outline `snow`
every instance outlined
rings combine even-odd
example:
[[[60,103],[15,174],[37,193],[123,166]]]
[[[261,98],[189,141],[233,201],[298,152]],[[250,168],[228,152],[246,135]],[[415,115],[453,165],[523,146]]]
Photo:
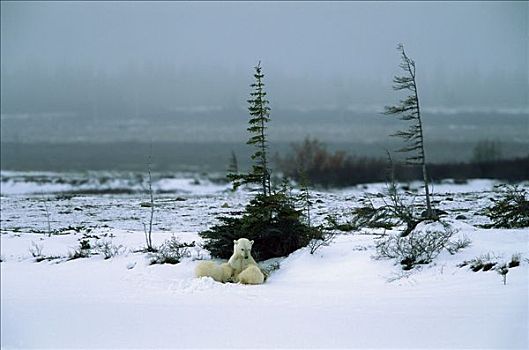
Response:
[[[124,253],[108,260],[99,255],[68,261],[64,258],[36,263],[29,250],[33,243],[42,246],[43,255],[64,257],[78,247],[84,231],[50,236],[30,230],[46,226],[39,195],[2,193],[1,271],[1,348],[19,348],[416,348],[446,349],[461,348],[528,349],[529,229],[483,229],[476,226],[487,219],[479,215],[482,206],[487,204],[493,184],[486,180],[463,185],[449,184],[452,201],[440,200],[444,210],[449,210],[448,222],[459,231],[456,235],[468,237],[473,243],[453,256],[444,251],[429,265],[405,272],[392,261],[375,259],[376,231],[365,231],[338,235],[334,242],[311,255],[307,248],[301,249],[280,261],[280,269],[272,273],[266,284],[255,286],[218,283],[209,278],[194,278],[193,271],[199,257],[208,258],[207,252],[199,248],[192,250],[192,256],[175,265],[150,265],[147,254],[136,251],[144,246],[142,222],[150,209],[139,207],[141,199],[138,195],[82,196],[49,202],[54,227],[65,226],[76,222],[93,229],[90,233],[125,247]],[[215,222],[215,215],[241,210],[249,196],[244,191],[226,192],[224,187],[202,182],[198,185],[189,184],[188,179],[161,179],[162,188],[204,187],[185,194],[185,201],[167,202],[174,194],[158,195],[155,200],[165,204],[157,208],[154,242],[157,246],[174,235],[187,242],[201,242],[198,233]],[[510,269],[504,286],[501,276],[493,271],[475,273],[456,265],[485,254],[492,254],[500,261],[509,262],[513,254],[521,254],[521,266]],[[315,214],[321,216],[325,211],[350,207],[363,194],[362,187],[315,193],[323,202]],[[470,210],[468,220],[454,220],[464,205]],[[83,209],[63,216],[58,213],[69,206]]]
[[[156,183],[157,188],[163,191],[173,191],[178,192],[178,191],[197,194],[199,195],[212,194],[230,189],[232,187],[229,185],[219,185],[215,184],[210,181],[199,180],[187,178],[180,178],[178,179],[162,179]]]
[[[96,190],[100,192],[118,189],[127,189],[133,192],[139,192],[147,188],[147,176],[141,173],[113,172],[62,173],[40,172],[30,172],[0,171],[2,195],[33,194],[43,194]],[[152,186],[154,191],[197,194],[211,194],[231,188],[229,184],[215,184],[209,179],[197,174],[179,173],[177,178],[154,178]]]

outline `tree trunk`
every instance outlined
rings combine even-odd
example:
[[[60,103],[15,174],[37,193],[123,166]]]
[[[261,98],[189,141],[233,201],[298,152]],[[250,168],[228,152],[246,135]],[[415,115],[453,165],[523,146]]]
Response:
[[[419,128],[420,143],[421,147],[420,149],[421,159],[422,172],[425,191],[426,201],[426,216],[429,218],[433,218],[433,213],[431,205],[429,188],[429,184],[426,163],[425,153],[424,146],[424,142],[423,131],[419,100],[415,75],[415,64],[411,68],[408,62],[408,68],[410,73],[413,80],[413,90],[415,97],[417,108],[417,116]]]
[[[265,142],[264,127],[265,129],[263,117],[262,115],[261,120],[261,132],[262,142],[261,140],[262,162],[263,170],[262,179],[263,193],[266,197],[269,193],[268,188],[268,172],[266,154],[266,147]]]

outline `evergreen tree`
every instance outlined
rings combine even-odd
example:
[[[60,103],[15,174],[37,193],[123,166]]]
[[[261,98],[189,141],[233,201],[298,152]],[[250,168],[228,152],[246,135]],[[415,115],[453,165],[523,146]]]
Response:
[[[252,91],[248,100],[250,117],[248,130],[251,135],[247,143],[255,146],[256,150],[252,157],[255,163],[248,174],[238,174],[233,172],[227,176],[233,183],[235,188],[243,184],[260,184],[260,190],[245,208],[245,210],[240,217],[218,217],[219,223],[206,231],[199,233],[204,240],[204,247],[210,251],[213,257],[229,258],[233,252],[233,241],[243,237],[255,241],[252,251],[256,260],[263,260],[275,257],[284,256],[306,245],[314,239],[321,239],[322,233],[319,229],[310,227],[301,220],[303,213],[295,208],[293,199],[287,181],[280,191],[272,191],[267,156],[266,124],[268,123],[270,110],[264,89],[262,68],[259,63],[255,68],[255,82],[251,85]]]
[[[397,115],[400,120],[409,121],[410,125],[408,129],[399,131],[391,136],[395,136],[403,138],[408,145],[397,151],[402,152],[409,152],[414,153],[406,158],[409,164],[421,166],[422,171],[426,201],[426,216],[433,219],[435,216],[431,206],[431,202],[429,188],[429,183],[424,146],[423,130],[416,78],[416,69],[415,62],[406,55],[403,44],[398,44],[397,49],[401,55],[401,59],[400,68],[404,71],[404,75],[400,76],[395,76],[393,80],[393,89],[397,91],[404,90],[410,91],[410,94],[397,105],[393,106],[386,106],[384,114],[389,115]]]
[[[255,162],[251,171],[247,174],[230,174],[228,179],[232,180],[235,188],[241,185],[255,183],[260,184],[261,188],[261,193],[265,196],[271,195],[270,171],[268,167],[267,153],[268,147],[266,137],[266,126],[269,121],[270,108],[268,106],[269,102],[266,98],[266,94],[264,88],[262,68],[259,62],[255,69],[254,77],[256,81],[250,85],[253,90],[250,94],[249,105],[248,109],[250,115],[249,126],[247,129],[251,135],[246,144],[254,145],[256,149],[254,153],[251,157]]]

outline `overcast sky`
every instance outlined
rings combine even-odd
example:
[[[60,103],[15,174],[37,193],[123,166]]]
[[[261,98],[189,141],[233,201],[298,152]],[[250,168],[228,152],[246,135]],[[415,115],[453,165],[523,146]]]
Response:
[[[388,95],[392,76],[398,72],[399,57],[395,48],[398,42],[404,43],[408,53],[417,63],[418,74],[427,102],[433,106],[450,103],[452,97],[461,105],[494,104],[501,106],[527,107],[528,63],[528,2],[287,2],[26,2],[1,2],[1,43],[2,101],[8,106],[26,91],[39,70],[58,75],[66,69],[70,72],[88,71],[126,85],[128,81],[123,76],[137,70],[176,77],[175,84],[186,85],[175,88],[182,100],[170,95],[159,103],[182,105],[187,101],[211,100],[214,105],[226,100],[239,100],[247,93],[253,65],[262,60],[270,93],[281,104],[328,103],[338,100],[344,103],[377,103]],[[56,82],[57,86],[30,92],[31,96],[48,93],[50,89],[61,95],[61,84]],[[458,95],[458,90],[468,94],[468,103],[448,94]],[[169,83],[144,82],[156,86],[170,87]]]

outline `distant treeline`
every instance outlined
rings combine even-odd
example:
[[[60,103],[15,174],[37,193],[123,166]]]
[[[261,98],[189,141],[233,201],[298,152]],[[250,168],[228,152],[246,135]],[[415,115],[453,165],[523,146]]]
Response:
[[[271,154],[279,154],[272,166],[274,173],[281,172],[294,179],[299,179],[299,169],[304,169],[313,184],[330,187],[348,186],[362,183],[386,181],[389,175],[389,161],[383,155],[383,148],[394,149],[397,144],[377,145],[338,143],[325,145],[317,140],[307,140],[299,144],[279,143],[271,143]],[[57,144],[44,143],[32,144],[6,143],[2,142],[0,148],[1,170],[42,171],[83,171],[87,170],[146,171],[150,145],[145,143]],[[508,181],[529,180],[529,156],[506,160],[498,152],[498,146],[491,143],[473,144],[443,144],[436,143],[427,145],[428,154],[440,153],[457,154],[455,159],[472,158],[467,162],[434,161],[428,164],[430,177],[435,181],[447,178],[463,179],[472,178],[496,178]],[[227,171],[231,150],[237,155],[239,169],[248,169],[249,149],[245,144],[234,143],[153,143],[153,171],[190,171],[223,173]],[[393,154],[397,179],[403,181],[420,179],[420,174],[418,169],[400,164],[397,154]],[[524,148],[527,144],[521,144],[518,148]],[[352,156],[353,152],[364,156]],[[505,142],[501,148],[505,150]],[[381,155],[378,159],[375,154]]]
[[[276,162],[284,175],[298,181],[306,178],[311,184],[326,187],[341,187],[373,182],[384,182],[391,178],[393,172],[396,181],[409,181],[422,179],[422,173],[420,167],[407,165],[402,162],[381,158],[356,157],[349,155],[343,151],[329,152],[323,144],[316,140],[305,139],[304,143],[292,145],[292,152],[285,157],[277,156]],[[479,158],[475,161],[465,162],[448,162],[428,164],[430,178],[434,181],[450,178],[460,180],[479,178],[499,179],[506,181],[520,181],[529,179],[529,156],[512,159],[500,159],[495,157],[491,159]]]

